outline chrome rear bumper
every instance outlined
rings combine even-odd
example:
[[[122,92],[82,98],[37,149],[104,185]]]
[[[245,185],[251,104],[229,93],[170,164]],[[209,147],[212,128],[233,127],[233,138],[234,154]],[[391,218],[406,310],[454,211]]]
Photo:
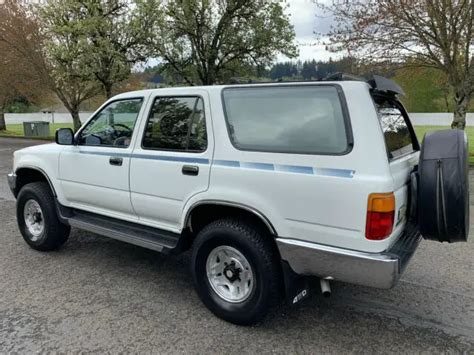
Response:
[[[277,238],[277,242],[282,258],[287,261],[295,273],[303,275],[310,275],[372,287],[387,289],[393,287],[398,281],[419,244],[421,240],[421,235],[415,226],[409,225],[393,246],[388,250],[381,253],[368,253],[322,245],[293,239]]]

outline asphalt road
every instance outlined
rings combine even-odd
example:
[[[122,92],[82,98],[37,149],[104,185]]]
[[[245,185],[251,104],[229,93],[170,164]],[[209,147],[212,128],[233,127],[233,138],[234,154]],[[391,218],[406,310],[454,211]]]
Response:
[[[379,290],[333,282],[333,296],[327,300],[317,293],[296,309],[281,305],[259,325],[251,327],[238,327],[215,318],[201,303],[194,291],[189,268],[189,254],[167,256],[88,233],[73,230],[69,241],[60,251],[47,253],[35,252],[24,243],[17,228],[14,209],[15,202],[8,189],[5,175],[11,167],[12,152],[25,146],[42,143],[0,138],[0,353],[69,352],[238,353],[402,353],[427,352],[474,353],[474,237],[469,242],[450,245],[433,242],[423,242],[399,284],[393,290]]]

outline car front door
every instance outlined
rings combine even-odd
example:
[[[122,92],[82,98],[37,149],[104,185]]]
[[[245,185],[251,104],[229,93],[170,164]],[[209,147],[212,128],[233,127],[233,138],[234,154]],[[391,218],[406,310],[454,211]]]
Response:
[[[71,207],[123,219],[137,219],[130,202],[129,179],[130,158],[134,141],[137,135],[135,127],[144,105],[145,97],[135,97],[111,101],[104,106],[80,131],[76,136],[76,145],[65,147],[60,156],[59,169],[59,176],[63,193],[65,198]]]
[[[173,231],[179,230],[180,218],[186,201],[192,196],[207,189],[209,184],[210,164],[213,152],[213,139],[211,127],[209,102],[207,91],[190,88],[186,95],[173,95],[173,92],[160,91],[159,95],[150,98],[149,102],[148,117],[144,121],[140,130],[143,134],[140,141],[136,142],[130,169],[130,186],[132,205],[142,223]]]

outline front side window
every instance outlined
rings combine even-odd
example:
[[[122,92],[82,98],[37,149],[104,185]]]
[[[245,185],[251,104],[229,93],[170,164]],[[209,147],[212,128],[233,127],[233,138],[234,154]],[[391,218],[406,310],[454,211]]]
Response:
[[[126,99],[112,102],[100,111],[85,127],[81,132],[79,138],[79,144],[89,146],[109,146],[127,148],[130,144],[136,121],[138,117],[143,101],[140,97],[136,99]]]
[[[202,152],[206,150],[207,146],[207,139],[203,100],[199,97],[162,97],[155,99],[146,125],[143,143],[143,148],[163,150],[170,150],[196,152]]]
[[[374,100],[385,140],[390,160],[412,152],[415,150],[411,133],[405,118],[399,106],[394,101],[381,97],[375,96]]]
[[[348,151],[348,142],[344,115],[339,94],[335,86],[292,86],[229,88],[224,90],[223,97],[230,138],[237,149],[274,152],[310,154],[342,154]]]

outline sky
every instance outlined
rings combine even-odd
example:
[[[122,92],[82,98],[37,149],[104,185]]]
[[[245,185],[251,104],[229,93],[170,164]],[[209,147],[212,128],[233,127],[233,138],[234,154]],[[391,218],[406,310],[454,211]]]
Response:
[[[311,59],[320,60],[328,60],[330,57],[335,58],[339,57],[340,55],[326,51],[323,45],[317,44],[315,33],[325,33],[329,30],[332,20],[330,17],[323,17],[317,7],[312,0],[286,0],[289,6],[286,11],[290,16],[290,20],[295,29],[296,39],[300,51],[298,59],[305,60]],[[287,59],[283,56],[279,56],[276,61],[283,61]]]

